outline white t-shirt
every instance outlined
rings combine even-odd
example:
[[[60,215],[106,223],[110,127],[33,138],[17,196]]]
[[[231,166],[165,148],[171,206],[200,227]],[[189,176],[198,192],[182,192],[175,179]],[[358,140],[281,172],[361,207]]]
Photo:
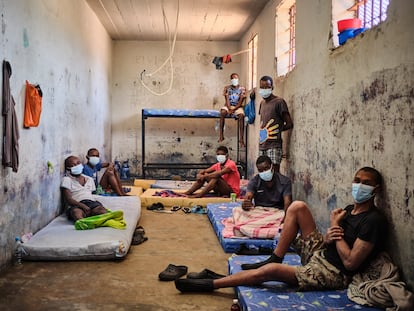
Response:
[[[83,186],[79,183],[77,179],[71,176],[64,176],[61,185],[61,187],[69,190],[72,194],[73,199],[79,202],[83,200],[89,200],[96,201],[95,197],[91,193],[96,190],[94,179],[88,176],[81,174],[86,178],[86,182],[84,186]]]

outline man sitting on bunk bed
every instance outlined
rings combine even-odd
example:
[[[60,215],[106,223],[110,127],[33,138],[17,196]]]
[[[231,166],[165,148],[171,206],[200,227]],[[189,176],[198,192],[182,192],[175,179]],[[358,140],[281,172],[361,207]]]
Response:
[[[189,197],[199,198],[204,196],[213,190],[217,196],[230,196],[231,193],[235,193],[238,198],[240,191],[240,175],[236,166],[235,162],[230,159],[228,153],[228,148],[224,146],[219,146],[216,151],[217,162],[210,167],[199,172],[196,176],[196,180],[189,190],[183,193]],[[195,192],[200,189],[200,192]]]

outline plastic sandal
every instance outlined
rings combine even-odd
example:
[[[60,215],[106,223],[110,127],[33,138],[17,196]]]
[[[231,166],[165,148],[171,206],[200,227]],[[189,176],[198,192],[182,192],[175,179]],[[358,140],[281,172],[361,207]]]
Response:
[[[191,209],[187,207],[183,207],[185,208],[182,208],[183,212],[187,214],[191,213]]]
[[[195,205],[191,210],[192,213],[202,214],[206,214],[207,213],[205,209],[200,205]]]
[[[176,211],[180,210],[181,208],[181,206],[173,206],[171,209],[171,211],[175,212]]]

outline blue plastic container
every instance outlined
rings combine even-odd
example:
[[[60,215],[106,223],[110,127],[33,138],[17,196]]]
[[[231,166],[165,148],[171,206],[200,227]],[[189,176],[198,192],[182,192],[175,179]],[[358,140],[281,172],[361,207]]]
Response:
[[[339,40],[339,44],[342,45],[350,38],[352,38],[365,31],[365,28],[356,28],[358,29],[351,28],[353,29],[348,29],[338,34]]]

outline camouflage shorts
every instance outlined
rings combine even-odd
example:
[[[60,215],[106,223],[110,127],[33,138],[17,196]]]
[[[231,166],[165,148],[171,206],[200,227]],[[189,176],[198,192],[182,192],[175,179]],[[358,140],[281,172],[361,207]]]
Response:
[[[327,261],[324,256],[324,243],[322,234],[316,230],[305,239],[300,236],[295,241],[292,246],[298,253],[301,257],[301,261],[303,265],[299,267],[295,273],[300,290],[341,289],[346,288],[351,280],[351,277],[345,275],[338,269]]]

